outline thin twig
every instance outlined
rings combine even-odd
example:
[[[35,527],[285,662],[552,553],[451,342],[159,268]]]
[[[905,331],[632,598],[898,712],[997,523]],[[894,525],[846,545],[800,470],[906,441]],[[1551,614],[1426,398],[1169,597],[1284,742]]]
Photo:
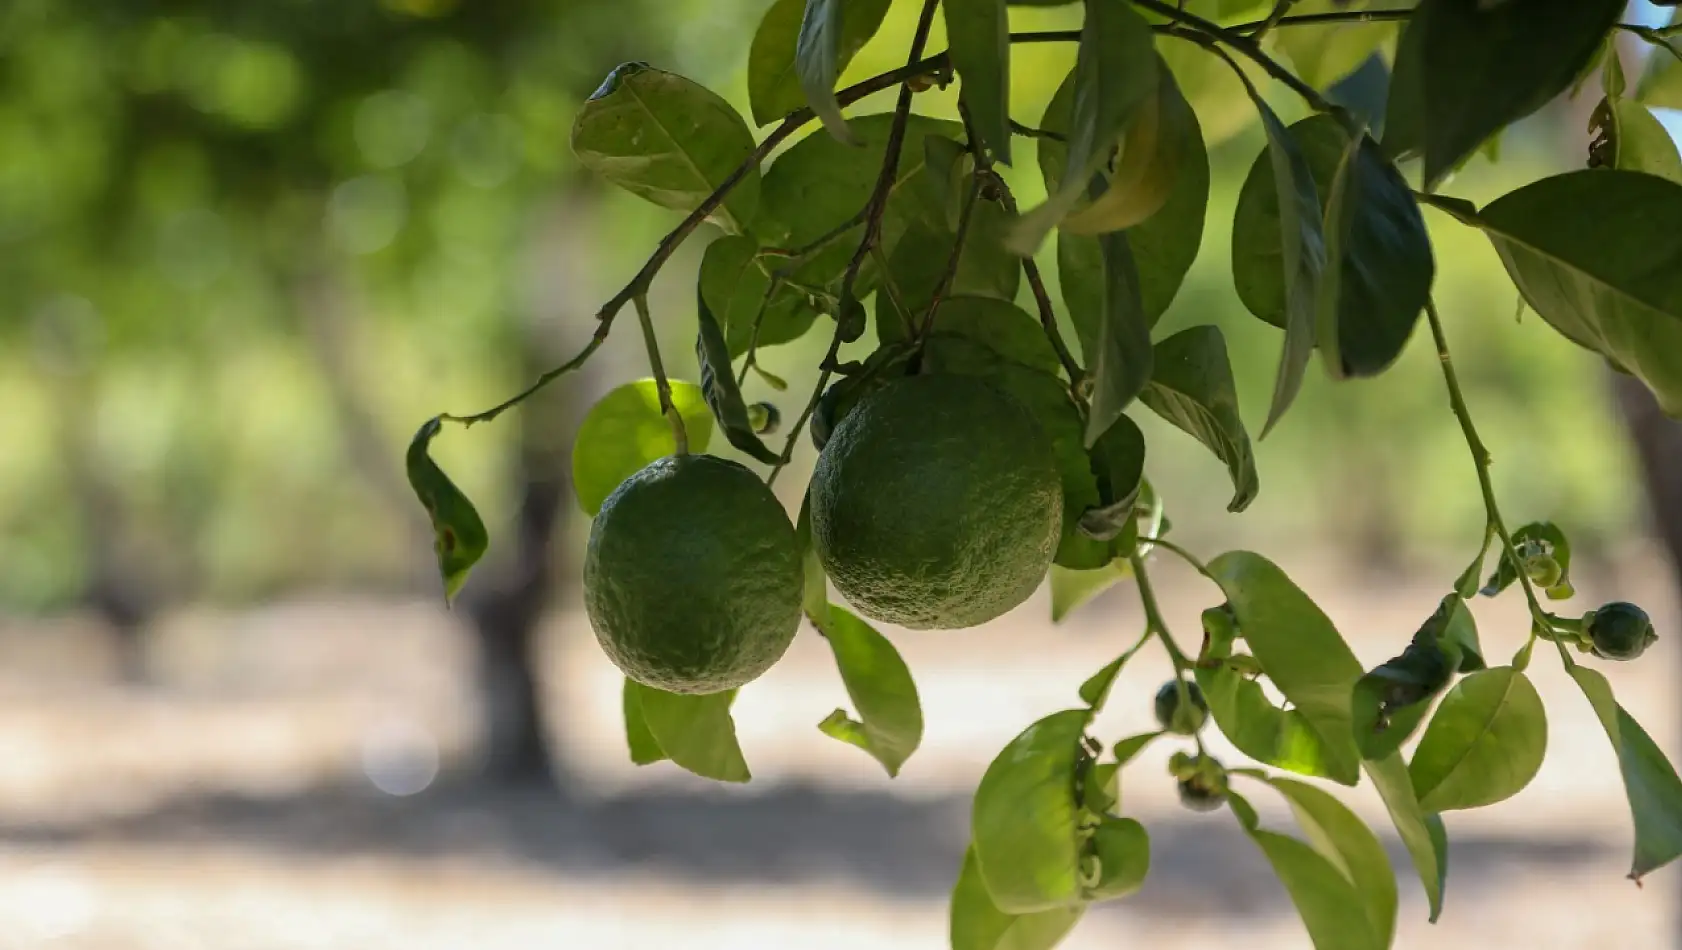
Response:
[[[1194,664],[1181,650],[1174,640],[1160,611],[1144,560],[1135,549],[1129,553],[1129,562],[1132,568],[1146,619],[1148,631],[1154,631],[1158,639],[1163,645],[1174,667],[1179,701],[1182,706],[1189,708],[1192,704],[1186,679],[1184,674],[1194,669]],[[1199,754],[1204,752],[1201,733],[1195,735]]]
[[[1041,271],[1033,257],[1024,255],[1021,259],[1022,269],[1036,303],[1042,327],[1069,377],[1071,389],[1079,400],[1080,385],[1084,377],[1084,373],[1063,339],[1057,325],[1055,310]],[[999,199],[1005,210],[1012,215],[1017,214],[1018,208],[1012,192],[1000,176],[993,174],[991,180],[998,192]]]
[[[676,409],[672,399],[670,386],[659,351],[657,337],[645,295],[638,295],[633,302],[642,330],[645,346],[656,385],[658,401],[661,411],[671,425],[677,455],[688,455],[688,442],[686,430],[680,414]]]
[[[1213,41],[1223,43],[1255,62],[1274,78],[1293,90],[1318,112],[1333,112],[1333,106],[1320,93],[1266,53],[1250,36],[1231,30],[1195,14],[1180,10],[1162,0],[1131,0],[1134,4],[1192,29],[1188,30],[1167,30],[1168,35],[1184,38],[1218,51]]]
[[[975,208],[980,196],[982,178],[978,175],[972,175],[971,186],[963,204],[954,237],[954,243],[944,270],[934,289],[928,308],[925,312],[916,336],[919,341],[925,340],[932,330],[937,311],[950,292],[960,265],[963,251],[970,230]]]
[[[1043,139],[1060,142],[1066,142],[1067,138],[1064,134],[1045,129],[1029,126],[1010,118],[1009,123],[1012,132],[1020,136],[1031,138]]]
[[[1295,4],[1297,0],[1276,0],[1275,4],[1269,14],[1254,31],[1246,31],[1252,40],[1259,44],[1263,37],[1283,20],[1291,7]]]
[[[891,305],[897,314],[907,339],[916,334],[909,309],[901,295],[897,284],[893,279],[887,258],[878,244],[871,251],[874,260],[882,272],[880,290],[886,294]]]

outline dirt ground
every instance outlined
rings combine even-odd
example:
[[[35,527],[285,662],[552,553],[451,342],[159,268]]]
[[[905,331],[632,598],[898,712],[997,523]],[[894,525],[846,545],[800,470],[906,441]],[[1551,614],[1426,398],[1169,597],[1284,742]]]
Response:
[[[945,901],[965,840],[969,792],[995,751],[1033,718],[1073,703],[1076,686],[1135,636],[1141,619],[1129,591],[1116,590],[1055,629],[1043,594],[988,629],[895,636],[918,679],[928,724],[924,746],[892,782],[862,753],[821,736],[813,725],[846,699],[821,639],[803,632],[786,661],[737,700],[741,739],[756,779],[746,787],[717,788],[664,764],[637,770],[624,759],[616,677],[575,612],[557,614],[547,637],[553,732],[571,775],[564,791],[493,791],[449,777],[469,756],[476,732],[470,651],[454,620],[433,602],[400,604],[321,597],[242,612],[199,610],[169,618],[151,646],[154,686],[117,686],[103,633],[81,621],[0,621],[0,947],[90,950],[544,948],[548,949],[945,948]],[[1533,670],[1550,712],[1550,754],[1541,775],[1520,797],[1485,811],[1453,816],[1448,909],[1433,927],[1399,842],[1385,834],[1402,874],[1401,948],[1656,948],[1681,946],[1675,912],[1682,872],[1668,868],[1639,889],[1625,880],[1632,834],[1614,759],[1599,726],[1550,653],[1538,651]],[[1228,814],[1195,815],[1178,807],[1163,767],[1172,745],[1147,751],[1124,777],[1124,808],[1153,834],[1153,875],[1143,893],[1092,912],[1065,944],[1069,948],[1309,947],[1285,895]],[[1584,607],[1616,596],[1652,605],[1663,639],[1644,662],[1608,670],[1622,701],[1666,749],[1677,749],[1682,713],[1673,701],[1682,625],[1656,558],[1633,556],[1579,585]],[[1372,662],[1394,653],[1435,605],[1444,577],[1378,585],[1341,576],[1314,560],[1279,558]],[[1167,666],[1149,654],[1127,670],[1097,731],[1113,739],[1149,727],[1149,698]],[[1167,563],[1158,581],[1170,618],[1190,640],[1213,590]],[[1485,647],[1498,663],[1519,645],[1526,628],[1514,597],[1477,606]],[[1387,832],[1375,795],[1364,786],[1345,798]],[[1263,820],[1288,829],[1284,809],[1272,807]]]

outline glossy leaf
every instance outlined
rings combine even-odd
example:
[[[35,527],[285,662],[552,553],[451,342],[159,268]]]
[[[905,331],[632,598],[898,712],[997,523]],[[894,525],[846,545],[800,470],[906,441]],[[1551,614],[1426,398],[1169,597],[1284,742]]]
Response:
[[[1589,701],[1616,751],[1633,819],[1635,843],[1630,877],[1636,880],[1682,856],[1682,781],[1663,751],[1616,700],[1605,676],[1594,669],[1573,664],[1567,669]]]
[[[1383,845],[1367,825],[1335,797],[1320,788],[1289,779],[1273,778],[1268,782],[1285,797],[1308,844],[1338,870],[1353,885],[1381,946],[1388,947],[1393,939],[1398,903],[1396,878]]]
[[[1502,801],[1521,791],[1539,771],[1546,750],[1547,732],[1545,712],[1538,694],[1526,675],[1509,667],[1491,668],[1463,678],[1445,695],[1417,747],[1409,769],[1421,807],[1432,812],[1481,807]]]
[[[801,292],[785,284],[766,300],[772,279],[756,260],[759,248],[754,239],[744,236],[724,236],[708,245],[699,270],[699,294],[721,325],[731,359],[741,357],[753,345],[760,349],[789,342],[801,337],[811,328],[817,312]]]
[[[1381,47],[1395,30],[1395,24],[1382,22],[1365,23],[1351,22],[1312,27],[1280,29],[1273,39],[1289,58],[1296,74],[1311,86],[1324,91],[1363,65],[1373,52]],[[1387,3],[1376,4],[1368,0],[1295,0],[1289,14],[1293,16],[1310,16],[1330,12],[1394,7]]]
[[[846,45],[845,7],[858,5],[840,0],[806,0],[795,49],[794,71],[806,100],[830,134],[843,143],[857,144],[857,140],[849,131],[834,92],[837,81],[843,68],[842,52]]]
[[[465,582],[470,571],[488,548],[489,540],[488,531],[472,503],[432,459],[429,453],[430,441],[440,432],[442,420],[436,417],[422,425],[413,438],[406,454],[405,467],[410,486],[427,512],[434,531],[434,545],[439,570],[443,583],[446,606],[450,604]]]
[[[1423,218],[1409,186],[1372,138],[1363,135],[1348,147],[1325,205],[1326,267],[1319,286],[1314,333],[1327,372],[1333,379],[1374,376],[1388,368],[1402,352],[1429,298],[1436,266]]]
[[[1207,564],[1212,579],[1222,588],[1232,609],[1239,632],[1273,684],[1317,734],[1324,746],[1330,779],[1352,786],[1358,778],[1360,758],[1351,729],[1350,692],[1363,671],[1355,656],[1321,609],[1276,566],[1256,553],[1236,551],[1222,555]]]
[[[1458,594],[1449,594],[1439,604],[1438,610],[1425,622],[1402,653],[1362,676],[1355,686],[1352,704],[1354,731],[1364,759],[1383,759],[1397,751],[1422,723],[1434,699],[1449,686],[1457,672],[1472,672],[1484,668],[1474,619]]]
[[[1604,166],[1620,170],[1648,173],[1682,184],[1682,160],[1675,142],[1668,131],[1649,109],[1633,101],[1615,98],[1602,99],[1591,118],[1591,132],[1599,131],[1600,140],[1591,145],[1590,167]]]
[[[1125,540],[1127,534],[1137,534],[1135,507],[1142,488],[1146,446],[1144,435],[1130,418],[1121,415],[1090,450],[1093,471],[1097,479],[1100,504],[1083,512],[1080,519],[1081,532],[1097,540],[1111,541],[1120,537],[1129,549],[1132,543]]]
[[[1080,846],[1074,777],[1089,710],[1082,708],[1057,712],[1035,723],[1010,742],[989,765],[977,789],[972,810],[972,842],[981,875],[996,906],[1009,913],[1031,913],[1078,903],[1081,899]]]
[[[1281,132],[1274,121],[1263,121],[1264,131],[1270,131],[1267,148],[1256,158],[1243,182],[1234,215],[1231,266],[1238,297],[1252,314],[1276,327],[1287,328],[1293,305],[1312,331],[1316,293],[1293,297],[1287,291],[1293,284],[1316,288],[1323,265],[1322,208],[1350,140],[1345,128],[1331,115],[1316,115],[1299,121]],[[1307,260],[1314,268],[1303,274],[1304,257],[1298,254],[1296,269],[1288,269],[1287,247],[1310,248]]]
[[[1668,414],[1682,417],[1682,268],[1671,266],[1682,257],[1682,230],[1673,226],[1682,216],[1682,185],[1655,176],[1634,172],[1598,169],[1573,172],[1542,179],[1506,195],[1468,218],[1488,235],[1527,304],[1564,336],[1604,356],[1643,380]]]
[[[751,112],[755,123],[761,125],[776,121],[806,105],[807,100],[795,67],[796,52],[807,0],[776,0],[762,18],[751,43],[748,60],[748,88]],[[836,64],[837,74],[844,69],[858,51],[878,31],[892,0],[848,0],[840,5],[842,18]]]
[[[1345,767],[1301,710],[1280,708],[1268,698],[1260,684],[1224,663],[1216,667],[1196,669],[1196,678],[1217,728],[1241,753],[1262,763],[1305,775],[1336,779],[1347,774]]]
[[[1104,163],[1141,106],[1153,95],[1159,76],[1150,26],[1129,3],[1088,3],[1077,51],[1066,155],[1067,173],[1046,202],[1023,215],[1010,244],[1019,254],[1031,255],[1054,226],[1080,202],[1091,178]]]
[[[1386,806],[1398,835],[1409,852],[1427,897],[1431,922],[1435,922],[1441,914],[1446,885],[1447,869],[1447,849],[1446,836],[1440,818],[1423,810],[1414,791],[1407,764],[1398,752],[1385,758],[1363,762],[1363,767]]]
[[[1214,325],[1198,325],[1176,333],[1156,344],[1152,378],[1140,396],[1141,403],[1203,443],[1226,465],[1235,489],[1227,510],[1238,513],[1248,506],[1260,488],[1252,447],[1239,412],[1236,389],[1223,335]]]
[[[1101,315],[1092,351],[1088,351],[1086,372],[1093,386],[1084,441],[1089,447],[1096,443],[1119,418],[1128,404],[1141,393],[1151,379],[1154,356],[1150,333],[1150,323],[1143,309],[1137,268],[1125,233],[1112,233],[1098,238],[1104,274]]]
[[[1359,893],[1351,882],[1328,858],[1296,838],[1256,828],[1247,828],[1249,835],[1262,851],[1293,901],[1316,950],[1383,950],[1387,945],[1374,928]]]
[[[751,776],[738,744],[730,709],[736,694],[735,690],[703,695],[675,694],[630,682],[649,733],[666,756],[677,765],[700,776],[720,781],[746,783]]]
[[[592,518],[599,510],[603,501],[621,482],[650,463],[674,453],[676,446],[669,422],[661,413],[656,385],[652,378],[624,384],[608,392],[591,408],[579,426],[571,454],[573,487],[582,510]],[[699,385],[673,379],[670,384],[672,401],[684,423],[691,452],[703,452],[711,438],[713,420]]]
[[[1120,581],[1131,576],[1131,571],[1126,561],[1117,559],[1098,568],[1081,570],[1073,569],[1054,564],[1050,570],[1049,581],[1051,600],[1051,617],[1053,623],[1060,623],[1074,610]]]
[[[892,778],[919,745],[924,727],[918,694],[910,672],[891,643],[867,623],[842,607],[831,604],[822,615],[810,618],[831,646],[846,689],[861,721],[850,720],[842,710],[837,710],[819,727],[830,736],[860,747],[877,759]]]
[[[1117,764],[1124,765],[1128,762],[1152,742],[1163,735],[1163,731],[1155,731],[1126,737],[1114,743],[1112,747],[1112,754]]]
[[[629,753],[633,764],[640,766],[666,760],[666,755],[650,730],[642,710],[638,684],[626,677],[622,692],[622,702]]]
[[[749,158],[756,145],[743,118],[719,95],[681,76],[638,63],[628,63],[616,68],[577,113],[571,133],[572,150],[584,166],[603,178],[658,205],[686,212],[694,210]],[[714,216],[728,230],[741,234],[755,214],[759,197],[759,169],[750,169]]]
[[[738,387],[732,368],[729,349],[722,329],[708,305],[704,294],[697,292],[698,331],[696,349],[703,397],[731,445],[765,464],[777,465],[781,456],[768,448],[760,438],[750,420],[746,404]]]
[[[1084,889],[1083,896],[1087,901],[1103,901],[1123,898],[1139,890],[1148,876],[1151,860],[1149,835],[1143,826],[1136,820],[1105,815],[1093,831],[1089,846],[1098,871],[1097,883]]]
[[[1426,188],[1431,191],[1451,170],[1507,125],[1537,110],[1565,90],[1593,59],[1625,5],[1624,0],[1532,0],[1526,3],[1473,4],[1458,0],[1422,0],[1405,30],[1396,57],[1385,145],[1391,155],[1423,154]]]
[[[1159,213],[1174,193],[1177,181],[1192,151],[1204,148],[1194,112],[1179,90],[1171,72],[1161,61],[1155,93],[1140,107],[1125,134],[1113,172],[1106,173],[1107,185],[1089,204],[1069,215],[1060,225],[1062,230],[1074,234],[1094,235],[1132,228]]]
[[[981,142],[1001,163],[1010,164],[1012,134],[1009,121],[1010,67],[1009,25],[1005,0],[942,0],[948,39],[950,60],[960,80],[960,94],[971,115]]]
[[[1083,916],[1086,906],[1079,904],[1023,915],[1006,914],[995,905],[983,881],[972,844],[966,851],[963,864],[950,901],[949,934],[951,950],[1052,950]]]

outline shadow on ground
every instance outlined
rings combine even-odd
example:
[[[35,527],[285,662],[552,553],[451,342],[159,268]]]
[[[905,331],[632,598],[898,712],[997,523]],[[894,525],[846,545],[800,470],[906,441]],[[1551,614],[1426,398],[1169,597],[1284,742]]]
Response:
[[[464,782],[441,784],[415,797],[391,798],[359,785],[322,785],[285,797],[262,798],[222,792],[183,796],[145,813],[52,825],[0,825],[0,843],[68,845],[95,841],[143,844],[218,842],[304,856],[397,855],[415,858],[481,858],[547,868],[559,874],[632,877],[658,874],[705,884],[837,882],[899,900],[940,900],[949,890],[967,838],[968,797],[913,800],[873,791],[836,790],[801,784],[712,792],[648,790],[607,798],[567,797],[552,791],[496,788]],[[1146,820],[1153,840],[1153,868],[1145,893],[1124,905],[1128,914],[1174,917],[1188,913],[1248,916],[1288,911],[1281,888],[1232,820],[1188,814]],[[1501,876],[1517,868],[1567,867],[1609,859],[1608,846],[1594,838],[1563,832],[1520,837],[1459,835],[1451,842],[1455,897],[1499,885]],[[1422,901],[1403,847],[1392,837],[1385,839],[1401,878],[1403,900]]]

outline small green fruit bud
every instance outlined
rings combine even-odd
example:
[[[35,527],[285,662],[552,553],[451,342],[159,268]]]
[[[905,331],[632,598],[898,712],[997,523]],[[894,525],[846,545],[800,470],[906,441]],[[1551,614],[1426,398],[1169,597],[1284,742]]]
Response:
[[[1195,682],[1185,681],[1183,695],[1178,680],[1170,680],[1161,687],[1155,695],[1154,708],[1156,719],[1164,730],[1181,735],[1194,735],[1200,730],[1207,718],[1208,706],[1200,689]]]
[[[1594,654],[1605,659],[1625,661],[1639,658],[1658,638],[1649,617],[1640,607],[1624,602],[1613,602],[1587,614],[1584,619],[1584,626]]]

